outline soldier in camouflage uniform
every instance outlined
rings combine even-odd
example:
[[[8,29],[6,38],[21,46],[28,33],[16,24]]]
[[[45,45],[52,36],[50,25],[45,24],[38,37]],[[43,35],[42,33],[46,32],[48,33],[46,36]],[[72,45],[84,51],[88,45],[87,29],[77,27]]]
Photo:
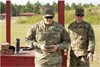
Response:
[[[61,67],[62,58],[60,50],[63,49],[65,49],[69,47],[70,42],[70,38],[67,31],[65,29],[62,25],[54,21],[53,20],[54,16],[54,12],[53,7],[52,8],[49,4],[49,6],[43,6],[46,8],[42,8],[41,12],[42,10],[44,20],[34,24],[32,27],[32,28],[29,29],[27,34],[26,37],[26,42],[29,46],[30,45],[34,46],[35,50],[35,67]]]
[[[89,63],[93,60],[93,56],[95,48],[95,38],[93,29],[91,25],[85,21],[83,20],[84,14],[84,9],[80,8],[77,8],[75,11],[75,20],[76,18],[75,22],[71,23],[68,28],[68,31],[70,35],[71,41],[71,45],[69,51],[69,58],[68,56],[69,60],[68,58],[69,65],[68,63],[69,67],[90,67]]]

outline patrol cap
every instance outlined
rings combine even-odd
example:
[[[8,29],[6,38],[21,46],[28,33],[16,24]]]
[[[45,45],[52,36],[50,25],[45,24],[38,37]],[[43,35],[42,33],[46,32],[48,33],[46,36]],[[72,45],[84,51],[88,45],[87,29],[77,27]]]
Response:
[[[84,14],[84,9],[82,8],[76,8],[75,10],[75,14]]]
[[[41,13],[46,16],[54,16],[54,8],[52,6],[48,5],[44,6],[43,6],[41,10],[43,11]]]

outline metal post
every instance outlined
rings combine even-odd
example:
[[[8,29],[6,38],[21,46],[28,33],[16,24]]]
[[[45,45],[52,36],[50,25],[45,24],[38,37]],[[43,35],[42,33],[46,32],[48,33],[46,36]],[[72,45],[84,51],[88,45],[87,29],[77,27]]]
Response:
[[[58,0],[58,9],[59,7],[58,12],[58,22],[64,26],[64,17],[65,19],[64,14],[64,0]],[[61,50],[62,56],[62,67],[67,67],[67,52],[66,52],[63,50]]]
[[[62,24],[64,27],[64,0],[58,0],[58,9],[59,7],[58,12],[58,22]]]
[[[11,11],[10,13],[11,9],[10,4],[10,0],[6,0],[6,42],[10,43],[11,41],[11,35],[10,37],[11,33],[11,29],[10,31],[11,23]]]

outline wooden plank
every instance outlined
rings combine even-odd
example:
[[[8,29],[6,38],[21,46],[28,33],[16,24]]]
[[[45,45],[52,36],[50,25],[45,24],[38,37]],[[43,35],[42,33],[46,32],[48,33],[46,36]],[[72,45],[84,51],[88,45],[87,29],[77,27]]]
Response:
[[[10,37],[11,33],[11,28],[10,30],[11,26],[11,11],[10,0],[6,0],[6,42],[10,43],[11,41],[11,35]]]

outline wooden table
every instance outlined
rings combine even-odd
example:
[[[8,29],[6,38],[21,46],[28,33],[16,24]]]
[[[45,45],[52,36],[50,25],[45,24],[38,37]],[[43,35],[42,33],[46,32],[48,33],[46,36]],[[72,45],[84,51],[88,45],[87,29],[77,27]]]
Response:
[[[0,55],[0,59],[1,61],[0,60],[0,64],[1,62],[0,67],[35,67],[34,58],[34,50],[31,51],[21,52],[19,54],[9,55],[2,55],[4,56]],[[67,54],[63,55],[65,54],[62,54],[63,62],[62,63],[62,67],[66,67],[67,66],[66,62],[67,63],[66,61],[67,57]]]
[[[0,63],[1,63],[0,66],[3,67],[35,67],[34,60],[34,51],[25,51],[27,52],[22,52],[18,54],[10,55],[3,55],[2,57],[2,54],[0,59],[1,60]]]

